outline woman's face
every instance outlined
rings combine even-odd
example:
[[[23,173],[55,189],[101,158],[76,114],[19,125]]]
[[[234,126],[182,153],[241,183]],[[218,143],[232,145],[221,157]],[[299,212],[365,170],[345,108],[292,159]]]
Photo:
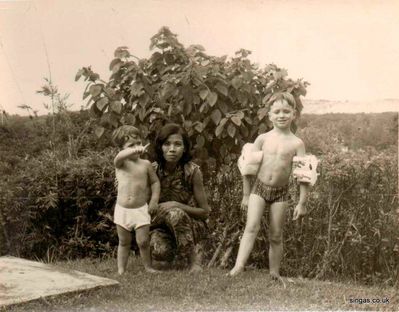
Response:
[[[184,152],[184,144],[182,136],[179,134],[171,134],[165,141],[162,146],[163,156],[166,162],[175,163],[179,162]]]

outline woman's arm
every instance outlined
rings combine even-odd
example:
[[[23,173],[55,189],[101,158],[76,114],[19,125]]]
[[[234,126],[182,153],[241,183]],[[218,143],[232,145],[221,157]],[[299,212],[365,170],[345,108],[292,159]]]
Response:
[[[149,209],[148,207],[149,213],[150,213],[155,210],[158,204],[159,199],[160,195],[160,182],[158,177],[156,174],[152,165],[149,161],[146,161],[146,163],[148,170],[149,181],[151,189],[151,197],[149,203]]]

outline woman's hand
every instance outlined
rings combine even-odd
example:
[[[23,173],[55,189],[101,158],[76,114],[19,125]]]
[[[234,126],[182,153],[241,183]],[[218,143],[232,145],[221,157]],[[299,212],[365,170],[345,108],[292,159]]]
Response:
[[[182,210],[188,214],[191,217],[202,220],[206,220],[208,218],[209,212],[206,210],[202,208],[194,207],[186,205],[176,201],[167,201],[169,202],[165,202],[158,204],[159,208],[162,208],[167,210],[170,209],[174,208],[178,208]]]
[[[165,202],[159,203],[159,208],[168,209],[170,209],[174,207],[181,208],[182,204],[176,201],[169,201]]]
[[[150,202],[148,206],[148,213],[151,215],[158,207],[158,205],[156,204],[154,204]]]

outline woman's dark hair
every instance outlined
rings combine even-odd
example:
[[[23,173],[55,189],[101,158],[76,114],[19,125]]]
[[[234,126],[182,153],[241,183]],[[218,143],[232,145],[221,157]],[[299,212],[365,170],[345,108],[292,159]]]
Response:
[[[183,137],[184,150],[183,154],[180,160],[179,159],[179,164],[182,166],[191,160],[191,156],[190,153],[191,149],[191,145],[190,141],[186,132],[180,125],[173,123],[168,123],[162,127],[159,131],[157,136],[155,140],[155,147],[156,159],[160,167],[160,168],[164,168],[166,162],[163,156],[162,146],[169,136],[175,134],[179,134]]]

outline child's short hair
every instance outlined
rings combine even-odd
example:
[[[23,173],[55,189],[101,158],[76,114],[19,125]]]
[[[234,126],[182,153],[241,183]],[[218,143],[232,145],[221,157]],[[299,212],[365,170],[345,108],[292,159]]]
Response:
[[[280,100],[284,100],[294,109],[298,116],[300,112],[300,111],[296,101],[294,97],[291,93],[287,92],[277,92],[271,96],[267,104],[268,111],[273,104],[275,102]]]
[[[129,140],[131,136],[135,135],[141,137],[141,134],[139,130],[135,127],[131,125],[124,125],[120,127],[113,131],[112,136],[112,140],[115,145],[120,148],[122,148],[125,143]]]
[[[283,92],[280,91],[273,94],[268,101],[266,105],[267,111],[270,111],[271,106],[277,101],[282,100],[286,101],[290,107],[291,106],[294,110],[296,115],[296,119],[298,118],[299,118],[302,108],[302,104],[300,102],[299,98],[295,98],[291,93],[287,91]],[[296,120],[294,120],[291,124],[291,129],[293,133],[295,133],[297,129],[297,127]],[[298,99],[299,103],[297,103],[297,99]]]

